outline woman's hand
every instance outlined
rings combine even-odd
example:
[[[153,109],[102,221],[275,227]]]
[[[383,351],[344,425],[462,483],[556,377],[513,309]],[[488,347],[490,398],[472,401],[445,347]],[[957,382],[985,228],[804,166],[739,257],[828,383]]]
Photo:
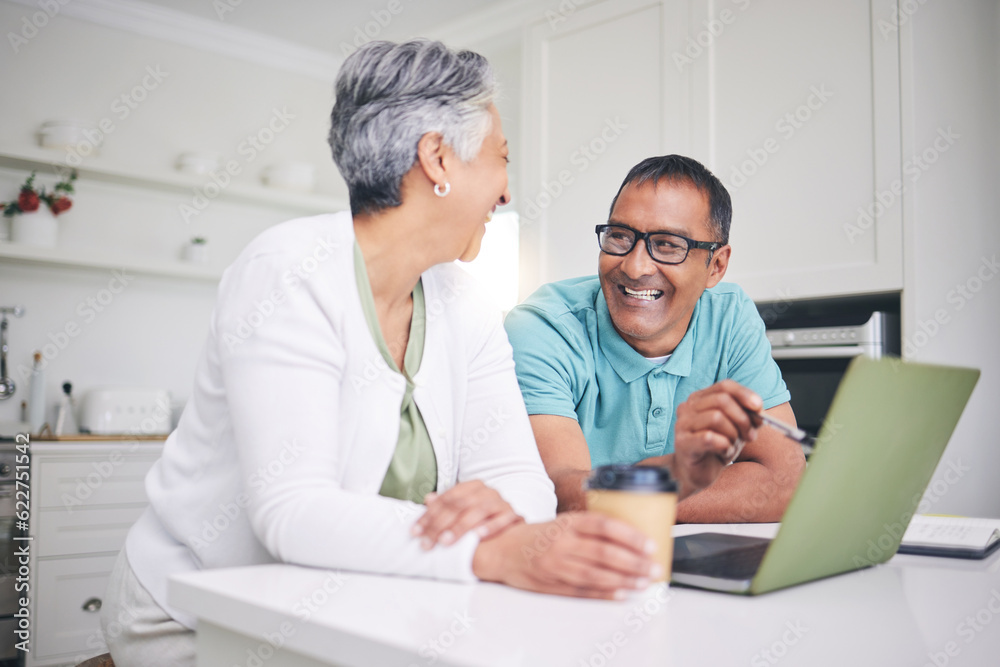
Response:
[[[558,515],[556,520],[544,523],[516,525],[491,538],[480,542],[473,559],[473,572],[482,580],[493,581],[536,592],[601,599],[621,599],[631,590],[641,590],[663,575],[662,569],[650,558],[655,549],[653,541],[635,528],[623,522],[592,512],[572,512]]]
[[[426,512],[413,526],[412,534],[421,537],[421,544],[424,549],[431,549],[435,544],[450,545],[470,530],[475,530],[482,540],[501,531],[523,520],[497,492],[478,480],[460,483],[442,494],[430,493],[425,497]]]

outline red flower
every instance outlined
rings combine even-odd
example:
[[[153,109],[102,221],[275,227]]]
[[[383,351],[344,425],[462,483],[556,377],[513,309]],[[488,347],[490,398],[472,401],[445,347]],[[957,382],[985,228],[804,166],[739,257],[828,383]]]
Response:
[[[54,215],[58,215],[63,212],[71,208],[72,202],[68,197],[58,197],[51,202],[50,209]]]
[[[33,190],[25,188],[21,190],[17,203],[20,209],[24,212],[35,212],[39,207],[39,195]]]

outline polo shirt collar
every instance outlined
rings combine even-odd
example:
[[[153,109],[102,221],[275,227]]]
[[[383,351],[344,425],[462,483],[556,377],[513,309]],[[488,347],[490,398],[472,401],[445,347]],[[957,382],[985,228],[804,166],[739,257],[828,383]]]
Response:
[[[597,315],[598,339],[602,353],[623,381],[629,383],[644,376],[659,366],[644,357],[630,346],[619,334],[613,325],[602,289],[598,288],[595,306]],[[691,372],[698,312],[701,304],[700,298],[692,314],[691,320],[683,338],[663,366],[663,370],[672,375],[683,377],[689,376]]]

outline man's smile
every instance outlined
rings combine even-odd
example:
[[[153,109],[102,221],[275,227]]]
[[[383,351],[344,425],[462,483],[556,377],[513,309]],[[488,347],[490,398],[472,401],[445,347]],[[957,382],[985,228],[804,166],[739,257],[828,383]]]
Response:
[[[665,293],[661,290],[653,289],[647,289],[637,290],[631,289],[620,284],[618,287],[624,296],[647,301],[653,301],[661,297]]]

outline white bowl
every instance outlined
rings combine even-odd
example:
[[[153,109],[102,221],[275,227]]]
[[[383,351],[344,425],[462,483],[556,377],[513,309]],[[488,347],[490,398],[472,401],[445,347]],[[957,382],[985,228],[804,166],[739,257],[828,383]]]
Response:
[[[219,169],[221,162],[221,154],[214,152],[186,152],[179,155],[175,166],[178,171],[185,173],[200,175],[208,174]]]
[[[91,145],[93,152],[97,151],[103,142],[103,133],[98,130],[95,124],[76,119],[53,119],[43,123],[38,134],[39,143],[44,148],[54,148],[63,149],[76,147],[85,142]]]
[[[316,168],[312,164],[300,162],[285,162],[269,166],[262,174],[262,182],[267,186],[273,188],[303,192],[310,192],[315,185],[316,175]]]

